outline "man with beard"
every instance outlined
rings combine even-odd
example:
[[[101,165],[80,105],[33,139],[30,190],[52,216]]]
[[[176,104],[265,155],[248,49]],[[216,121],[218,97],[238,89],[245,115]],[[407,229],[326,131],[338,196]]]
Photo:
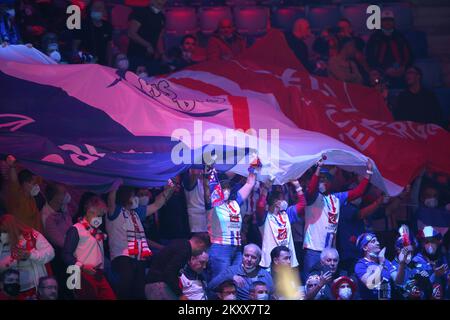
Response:
[[[401,255],[398,269],[392,265],[390,261],[385,258],[385,254],[386,248],[381,249],[376,235],[372,233],[363,233],[358,238],[356,244],[363,253],[363,258],[359,259],[355,266],[355,273],[358,279],[359,290],[362,300],[391,300],[391,295],[392,281],[397,285],[403,283],[405,273],[406,255]]]
[[[17,300],[20,292],[20,283],[19,279],[20,275],[18,271],[13,269],[9,269],[0,274],[0,300]]]

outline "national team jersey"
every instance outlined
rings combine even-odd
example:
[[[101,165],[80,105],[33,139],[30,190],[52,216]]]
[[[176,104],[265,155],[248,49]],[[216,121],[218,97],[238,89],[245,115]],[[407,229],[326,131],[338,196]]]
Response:
[[[371,285],[371,288],[368,288],[361,280],[363,276],[367,273],[372,274],[375,272],[375,268],[379,268],[379,264],[369,260],[365,258],[361,258],[356,264],[354,270],[356,275],[358,279],[358,283],[359,291],[360,295],[363,300],[388,300],[392,298],[391,291],[391,277],[392,273],[398,271],[395,267],[390,261],[386,259],[384,263],[380,278],[373,278],[373,281],[370,281]]]
[[[260,265],[261,267],[266,268],[270,267],[271,262],[271,258],[270,254],[273,249],[278,246],[287,246],[291,252],[291,267],[298,267],[298,261],[296,255],[292,233],[291,225],[299,220],[295,204],[287,208],[287,210],[276,214],[266,212],[266,216],[263,224],[261,228],[262,238],[262,255]]]
[[[242,219],[240,207],[243,201],[239,193],[238,192],[236,200],[231,200],[210,210],[208,216],[208,232],[212,243],[224,245],[241,246],[241,233]]]
[[[348,197],[348,192],[341,192],[327,195],[326,196],[319,193],[315,202],[311,205],[306,207],[305,212],[305,225],[304,248],[317,251],[321,251],[327,247],[336,247],[336,236],[339,219],[340,206],[346,202]]]

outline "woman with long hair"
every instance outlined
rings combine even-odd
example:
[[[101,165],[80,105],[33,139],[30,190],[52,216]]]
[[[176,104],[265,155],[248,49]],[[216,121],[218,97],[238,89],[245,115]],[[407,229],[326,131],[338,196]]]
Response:
[[[36,294],[36,290],[40,278],[48,275],[47,270],[45,265],[53,259],[54,255],[54,249],[41,233],[17,221],[14,215],[6,214],[0,217],[0,272],[10,269],[14,269],[20,272],[20,292],[19,299],[24,299],[32,297]]]

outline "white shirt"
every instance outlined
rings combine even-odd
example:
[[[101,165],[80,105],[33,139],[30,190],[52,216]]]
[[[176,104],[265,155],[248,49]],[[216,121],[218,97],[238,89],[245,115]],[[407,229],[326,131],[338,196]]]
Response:
[[[326,247],[335,247],[337,230],[339,218],[340,207],[347,199],[348,192],[341,192],[324,196],[320,193],[319,193],[315,202],[311,205],[306,207],[305,212],[305,225],[304,248],[317,251],[321,251]]]
[[[194,233],[201,232],[207,232],[207,216],[205,208],[204,197],[204,193],[203,182],[200,177],[197,181],[196,185],[190,192],[185,188],[185,192],[190,229],[190,231]]]

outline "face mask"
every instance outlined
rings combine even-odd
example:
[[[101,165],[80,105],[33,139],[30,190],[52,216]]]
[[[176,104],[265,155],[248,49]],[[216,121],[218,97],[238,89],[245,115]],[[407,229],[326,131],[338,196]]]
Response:
[[[139,206],[139,198],[135,196],[136,197],[134,197],[131,199],[132,203],[131,209],[133,209],[133,210],[138,208]]]
[[[223,191],[224,197],[224,199],[225,201],[229,199],[230,195],[230,191],[229,190],[225,190]]]
[[[436,198],[429,198],[424,200],[424,205],[427,207],[432,208],[436,208],[438,205],[438,199]]]
[[[405,262],[407,265],[411,262],[412,258],[412,254],[408,254],[406,258]]]
[[[434,255],[436,253],[437,249],[437,246],[438,245],[430,243],[432,244],[426,244],[425,247],[425,251],[430,255]]]
[[[283,200],[282,200],[280,204],[280,211],[286,211],[288,207],[288,205],[287,201]]]
[[[57,51],[52,51],[50,54],[50,58],[56,62],[59,63],[61,60],[61,56],[59,52]]]
[[[9,235],[6,233],[1,233],[0,238],[0,242],[4,244],[8,242],[9,238]]]
[[[339,291],[339,297],[344,300],[349,300],[352,294],[352,292],[351,288],[347,287],[343,288],[340,288]]]
[[[152,5],[152,10],[153,10],[155,14],[157,14],[161,12],[161,10],[153,6]]]
[[[5,11],[7,12],[6,13],[12,18],[16,17],[15,16],[15,9],[9,9]]]
[[[236,296],[233,294],[231,294],[226,296],[222,299],[225,300],[236,300]]]
[[[96,21],[100,21],[102,19],[103,15],[103,13],[101,12],[96,11],[92,11],[91,14],[91,18]]]
[[[20,284],[16,283],[11,283],[13,284],[5,284],[3,285],[3,289],[8,295],[12,296],[16,296],[19,294],[20,290]]]
[[[37,196],[40,192],[40,188],[39,185],[36,184],[31,188],[30,195],[33,197]]]
[[[128,70],[129,66],[129,61],[126,59],[121,59],[123,60],[119,60],[117,64],[117,68],[121,70]]]
[[[98,228],[102,223],[102,217],[97,217],[99,216],[92,218],[90,222],[91,226],[95,228]]]
[[[68,204],[71,202],[71,195],[67,192],[66,191],[65,196],[63,200],[63,204],[67,205]]]
[[[145,72],[143,72],[139,74],[138,75],[139,78],[144,78],[148,77],[148,74]]]
[[[354,205],[359,207],[361,205],[362,201],[362,199],[360,198],[358,198],[350,202],[353,204],[354,204]]]
[[[325,183],[321,182],[319,185],[319,192],[321,193],[325,193],[326,191],[326,187]]]
[[[149,196],[141,196],[143,197],[139,197],[139,206],[147,206],[149,203]]]
[[[393,32],[395,30],[391,29],[382,29],[383,33],[388,36],[390,36]]]
[[[262,293],[264,294],[257,294],[256,299],[257,300],[268,300],[268,294],[266,293]]]

